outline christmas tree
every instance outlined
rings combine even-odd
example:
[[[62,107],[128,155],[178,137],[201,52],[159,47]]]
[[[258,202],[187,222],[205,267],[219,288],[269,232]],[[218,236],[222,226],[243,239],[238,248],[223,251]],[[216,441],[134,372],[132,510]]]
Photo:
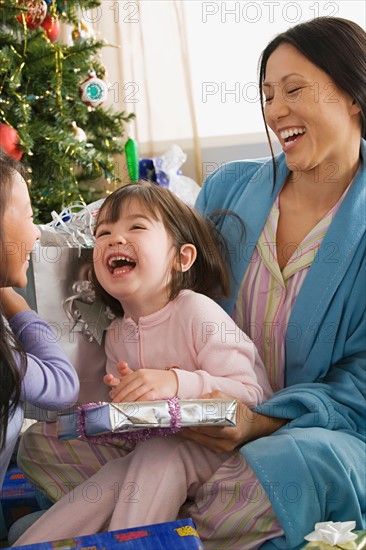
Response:
[[[42,223],[50,221],[52,209],[60,212],[64,206],[80,201],[88,203],[99,198],[104,192],[93,183],[102,180],[119,181],[116,155],[123,152],[123,138],[126,124],[134,115],[101,106],[108,94],[105,70],[100,58],[100,50],[107,44],[96,37],[87,24],[85,14],[101,4],[100,0],[0,0],[0,146],[13,156],[23,161],[28,168],[32,202],[37,221]],[[70,39],[61,41],[59,37],[60,28],[62,24],[69,25],[64,29],[71,29]]]

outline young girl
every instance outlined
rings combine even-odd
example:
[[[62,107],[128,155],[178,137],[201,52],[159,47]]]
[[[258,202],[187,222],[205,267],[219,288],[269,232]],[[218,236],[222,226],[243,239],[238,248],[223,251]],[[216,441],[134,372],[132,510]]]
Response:
[[[142,401],[168,398],[178,396],[183,399],[200,397],[208,392],[219,390],[228,392],[252,408],[272,393],[262,363],[254,345],[223,310],[209,297],[228,292],[228,277],[216,240],[214,226],[181,201],[168,190],[151,184],[143,183],[121,187],[105,200],[98,215],[95,232],[96,242],[94,253],[94,281],[97,290],[117,315],[106,335],[107,373],[103,381],[111,386],[110,396],[114,402]],[[210,477],[229,455],[225,453],[216,454],[176,435],[138,442],[131,452],[131,445],[120,449],[121,457],[109,462],[94,475],[58,502],[18,540],[18,545],[29,543],[174,520],[187,497],[194,497],[201,484]],[[98,498],[91,500],[85,497],[91,485],[98,487]]]
[[[22,176],[22,166],[9,157],[0,149],[0,378],[1,382],[0,401],[0,489],[22,425],[24,401],[46,409],[61,410],[77,399],[79,387],[77,375],[55,339],[50,327],[31,310],[25,300],[10,287],[24,287],[27,282],[26,272],[29,265],[29,255],[35,242],[39,237],[39,231],[33,223],[33,216],[27,186]]]

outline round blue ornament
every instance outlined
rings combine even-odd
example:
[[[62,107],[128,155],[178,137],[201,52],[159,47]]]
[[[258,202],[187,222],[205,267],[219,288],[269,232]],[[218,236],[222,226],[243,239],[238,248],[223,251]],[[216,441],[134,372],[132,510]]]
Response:
[[[102,80],[96,77],[95,71],[89,73],[89,78],[82,83],[80,87],[80,91],[81,99],[85,104],[92,107],[96,107],[100,105],[107,99],[108,91],[108,87],[106,83]]]

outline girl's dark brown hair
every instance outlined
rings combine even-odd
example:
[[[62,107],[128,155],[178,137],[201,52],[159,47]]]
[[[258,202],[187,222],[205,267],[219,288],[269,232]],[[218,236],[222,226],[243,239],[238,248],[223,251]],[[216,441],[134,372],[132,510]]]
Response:
[[[228,297],[230,290],[230,283],[227,265],[224,259],[225,244],[214,223],[208,219],[203,218],[198,212],[183,202],[168,189],[148,182],[143,181],[139,183],[126,185],[118,189],[106,198],[99,211],[96,223],[96,228],[100,220],[110,223],[119,221],[122,203],[135,199],[149,212],[154,219],[161,219],[168,233],[171,237],[176,251],[176,261],[180,258],[179,251],[184,244],[193,244],[197,250],[197,258],[189,270],[184,272],[172,268],[172,275],[169,299],[173,300],[182,289],[189,289],[213,298]],[[119,301],[108,294],[100,285],[92,267],[91,276],[96,292],[118,317],[123,315],[123,309]]]
[[[339,88],[348,93],[360,107],[361,131],[362,137],[366,139],[366,33],[359,25],[349,20],[333,17],[320,17],[297,25],[278,35],[268,44],[262,53],[259,64],[259,87],[262,115],[265,123],[265,127],[275,169],[274,153],[267,125],[265,121],[263,97],[263,83],[265,79],[267,62],[270,56],[280,44],[287,43],[292,45],[313,63],[329,75]]]
[[[24,351],[20,344],[8,327],[3,314],[2,305],[0,300],[0,408],[0,450],[5,446],[8,423],[20,400],[21,384],[26,368],[26,356]],[[4,217],[11,193],[12,181],[15,171],[24,174],[22,165],[10,157],[0,148],[0,241],[1,263],[0,269],[1,279],[1,286],[6,286],[6,256],[7,244],[4,238]],[[14,350],[20,354],[21,360],[20,368],[18,368],[14,358]]]

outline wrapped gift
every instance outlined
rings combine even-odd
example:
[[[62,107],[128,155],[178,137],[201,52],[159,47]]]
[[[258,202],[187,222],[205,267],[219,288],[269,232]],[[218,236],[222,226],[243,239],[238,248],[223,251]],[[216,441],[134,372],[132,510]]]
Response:
[[[181,167],[188,157],[177,144],[173,144],[164,154],[158,157],[141,159],[139,164],[140,174],[140,178],[153,182],[163,187],[167,187],[183,201],[193,207],[200,190],[199,185],[192,179],[182,174]]]
[[[29,482],[23,473],[17,467],[9,469],[5,476],[2,489],[0,493],[0,502],[2,509],[3,516],[6,529],[9,530],[10,526],[18,519],[28,514],[39,510],[39,506],[36,497],[35,489]]]
[[[96,535],[91,535],[51,542],[28,545],[18,546],[18,550],[47,550],[56,549],[63,550],[76,548],[79,550],[133,550],[203,550],[203,545],[193,523],[190,519],[176,521],[130,529],[107,532]]]
[[[58,435],[60,439],[69,439],[77,437],[83,437],[89,439],[95,436],[101,437],[101,441],[108,443],[108,437],[113,443],[113,439],[139,440],[158,435],[166,435],[177,432],[181,427],[214,426],[235,426],[236,420],[237,400],[215,399],[180,400],[175,397],[170,399],[142,402],[106,403],[82,405],[78,411],[59,415],[58,420]]]

